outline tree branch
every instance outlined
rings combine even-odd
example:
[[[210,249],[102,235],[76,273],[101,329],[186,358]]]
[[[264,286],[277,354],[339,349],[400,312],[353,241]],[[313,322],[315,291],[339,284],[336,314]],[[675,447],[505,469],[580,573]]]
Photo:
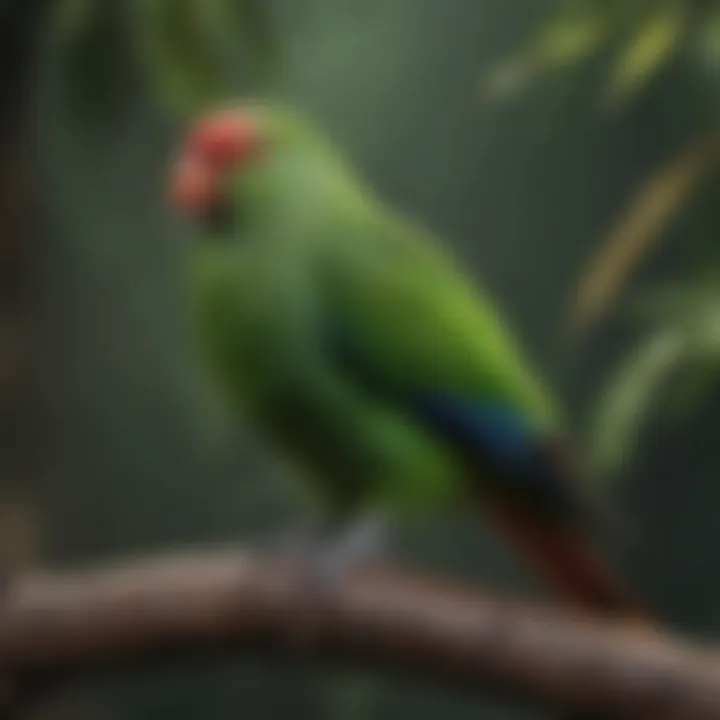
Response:
[[[502,693],[563,709],[591,709],[656,720],[720,718],[720,652],[694,647],[680,640],[627,627],[604,625],[557,608],[540,608],[490,597],[428,579],[389,570],[358,573],[322,593],[314,592],[287,563],[237,551],[208,551],[136,561],[116,568],[38,574],[17,579],[9,587],[0,608],[0,667],[7,668],[13,678],[34,675],[57,677],[94,669],[180,659],[184,656],[228,652],[265,652],[321,662],[357,664],[469,687],[476,691]]]

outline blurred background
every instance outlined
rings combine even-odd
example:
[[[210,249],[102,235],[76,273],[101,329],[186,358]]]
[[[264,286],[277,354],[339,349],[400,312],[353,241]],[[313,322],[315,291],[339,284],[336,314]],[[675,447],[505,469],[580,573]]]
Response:
[[[494,294],[523,338],[529,353],[563,396],[589,463],[634,529],[611,549],[640,590],[674,628],[711,640],[720,632],[720,451],[716,437],[720,429],[720,202],[720,3],[713,0],[144,0],[3,0],[0,11],[0,566],[17,572],[33,564],[107,559],[201,543],[250,539],[297,516],[300,507],[283,482],[283,470],[245,439],[240,428],[220,432],[224,422],[199,388],[197,361],[181,317],[183,245],[164,208],[163,185],[168,158],[187,119],[219,100],[242,95],[279,96],[312,110],[364,176],[391,202],[435,229]],[[531,710],[389,678],[267,661],[245,661],[138,672],[69,688],[42,710],[43,717],[97,719],[326,718],[330,720],[536,718]],[[512,591],[538,592],[524,570],[490,535],[451,517],[399,527],[397,559],[442,575],[468,578]]]

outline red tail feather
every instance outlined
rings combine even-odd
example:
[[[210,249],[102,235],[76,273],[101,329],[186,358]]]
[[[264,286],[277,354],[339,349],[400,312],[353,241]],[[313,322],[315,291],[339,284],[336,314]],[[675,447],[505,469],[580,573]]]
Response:
[[[578,531],[570,528],[556,527],[521,510],[503,503],[493,503],[490,508],[490,515],[500,529],[513,543],[520,554],[529,561],[556,592],[579,608],[595,614],[617,616],[645,626],[651,626],[650,618],[622,585],[601,556]],[[563,716],[563,720],[612,720],[607,714],[589,712],[579,712]]]
[[[599,614],[632,618],[639,620],[647,617],[645,613],[603,560],[601,556],[577,530],[555,526],[541,518],[536,518],[520,509],[497,502],[490,505],[490,515],[499,528],[513,543],[519,553],[533,564],[536,569],[560,596],[582,609]]]

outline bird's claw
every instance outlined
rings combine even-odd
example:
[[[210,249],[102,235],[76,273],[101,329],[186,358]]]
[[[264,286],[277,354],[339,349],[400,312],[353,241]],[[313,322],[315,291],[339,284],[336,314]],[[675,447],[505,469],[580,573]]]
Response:
[[[276,535],[266,547],[282,561],[288,561],[293,582],[297,584],[300,599],[295,627],[292,633],[300,644],[305,644],[312,635],[312,627],[323,617],[326,600],[340,589],[348,576],[374,563],[381,554],[383,534],[382,520],[375,516],[367,516],[335,534],[323,533],[319,526],[306,526]]]
[[[360,520],[334,535],[318,524],[299,526],[272,536],[268,542],[261,544],[262,549],[308,569],[317,578],[336,578],[371,563],[382,555],[383,523],[377,516],[370,516]]]

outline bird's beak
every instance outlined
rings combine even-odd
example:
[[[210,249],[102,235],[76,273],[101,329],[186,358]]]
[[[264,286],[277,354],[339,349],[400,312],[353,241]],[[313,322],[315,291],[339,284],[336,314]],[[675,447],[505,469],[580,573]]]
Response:
[[[182,154],[174,163],[171,170],[168,192],[171,206],[183,214],[198,215],[205,214],[216,201],[218,190],[217,173],[206,163],[200,159],[187,154]]]

